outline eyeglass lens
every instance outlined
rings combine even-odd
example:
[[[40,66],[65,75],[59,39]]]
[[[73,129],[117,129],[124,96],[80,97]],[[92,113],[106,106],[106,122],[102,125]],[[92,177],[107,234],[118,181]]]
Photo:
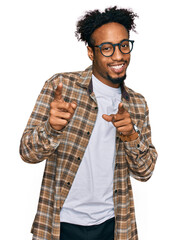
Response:
[[[122,44],[119,45],[119,49],[122,53],[126,54],[130,53],[133,47],[133,46],[132,42],[131,42],[127,40],[124,41],[120,43]],[[101,49],[100,49],[103,55],[106,56],[111,56],[114,52],[114,46],[110,43],[106,43],[102,45]]]

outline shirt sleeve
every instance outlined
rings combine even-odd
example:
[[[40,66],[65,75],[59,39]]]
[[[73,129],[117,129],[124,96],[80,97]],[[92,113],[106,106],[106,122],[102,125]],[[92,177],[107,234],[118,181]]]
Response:
[[[37,163],[42,161],[50,156],[56,149],[60,143],[59,139],[60,139],[61,132],[53,129],[50,125],[48,121],[49,114],[50,108],[50,104],[54,97],[54,87],[50,81],[46,81],[46,82],[37,100],[34,108],[28,122],[21,139],[20,148],[20,153],[21,157],[25,162],[32,163]]]
[[[141,131],[139,131],[139,136],[136,140],[128,142],[124,142],[125,151],[126,155],[126,158],[130,172],[130,175],[134,177],[136,179],[140,181],[147,181],[152,175],[155,165],[157,157],[157,153],[156,150],[151,141],[151,130],[149,122],[149,112],[147,104],[145,102],[146,106],[145,115],[145,119]]]

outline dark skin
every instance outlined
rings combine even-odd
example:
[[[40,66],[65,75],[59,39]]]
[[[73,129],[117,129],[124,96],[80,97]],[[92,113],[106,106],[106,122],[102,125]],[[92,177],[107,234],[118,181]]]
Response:
[[[107,78],[107,73],[113,78],[118,78],[124,76],[130,60],[130,54],[125,55],[121,53],[117,47],[112,57],[103,57],[98,48],[94,52],[92,48],[88,47],[88,57],[92,60],[93,64],[93,74],[101,81],[105,84],[111,87],[118,88],[119,84],[118,83],[114,84]],[[77,106],[78,105],[74,102],[71,103],[65,102],[62,96],[62,83],[59,83],[55,93],[55,97],[53,101],[50,106],[50,111],[49,122],[52,127],[56,130],[62,130],[66,126],[73,116],[74,113]],[[109,23],[103,25],[99,28],[94,31],[92,35],[95,45],[99,45],[103,42],[108,42],[117,43],[124,39],[128,39],[128,33],[124,26],[120,24],[116,23]],[[103,119],[108,122],[112,122],[115,127],[120,134],[127,136],[131,135],[135,133],[130,115],[124,108],[121,102],[118,107],[118,113],[109,115],[103,114]],[[121,65],[123,64],[123,67],[118,71],[113,67]]]
[[[124,103],[120,103],[118,107],[118,112],[116,114],[106,115],[107,114],[102,115],[103,119],[107,121],[108,122],[112,122],[113,124],[116,128],[119,133],[125,136],[129,136],[135,133],[135,132],[132,121],[131,120],[130,114],[124,109],[123,104]]]
[[[88,47],[88,57],[92,60],[93,64],[93,74],[102,82],[107,85],[111,87],[118,88],[120,84],[115,84],[110,81],[107,76],[108,75],[115,79],[120,77],[121,78],[126,74],[126,70],[129,64],[130,60],[130,54],[122,54],[117,46],[114,53],[111,57],[104,57],[100,52],[99,48],[94,48],[94,52],[91,47]],[[128,33],[124,26],[118,23],[108,23],[95,30],[92,35],[92,39],[94,40],[94,45],[98,45],[104,42],[108,42],[117,43],[121,42],[124,39],[129,39]],[[119,133],[128,136],[134,134],[135,132],[131,118],[129,112],[124,109],[123,103],[119,103],[117,114],[106,115],[105,113],[102,117],[105,120],[113,123]],[[122,64],[125,66],[119,71],[112,69],[112,66],[118,66]]]
[[[97,47],[93,47],[95,48],[88,47],[88,55],[91,60],[93,63],[93,75],[103,83],[109,86],[114,88],[118,88],[120,84],[111,82],[109,78],[111,78],[115,80],[123,77],[126,75],[126,71],[130,61],[130,54],[122,54],[119,49],[116,45],[115,51],[113,55],[109,57],[106,57],[102,55],[99,48]],[[94,46],[100,45],[101,44],[105,42],[110,42],[114,44],[119,43],[123,40],[129,38],[128,32],[127,31],[123,25],[116,23],[107,23],[96,29],[91,36],[94,42]]]
[[[62,90],[63,86],[62,83],[59,83],[55,92],[55,96],[53,101],[52,101],[50,105],[50,109],[49,122],[52,128],[59,131],[60,130],[62,130],[68,123],[68,121],[70,121],[74,113],[77,106],[78,105],[74,102],[71,103],[65,102],[62,96]]]

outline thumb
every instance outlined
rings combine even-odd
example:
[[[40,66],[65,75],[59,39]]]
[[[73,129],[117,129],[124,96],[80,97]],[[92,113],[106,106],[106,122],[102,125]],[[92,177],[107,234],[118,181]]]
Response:
[[[113,114],[110,115],[104,114],[103,113],[102,118],[108,122],[112,122],[113,120]]]
[[[123,106],[123,105],[122,101],[120,104],[119,102],[118,110],[118,114],[120,114],[124,113],[125,110]]]

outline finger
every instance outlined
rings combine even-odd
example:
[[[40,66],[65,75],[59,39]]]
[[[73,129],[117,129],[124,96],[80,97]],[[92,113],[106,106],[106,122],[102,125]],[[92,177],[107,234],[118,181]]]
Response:
[[[75,110],[72,106],[71,103],[70,103],[63,101],[61,102],[56,102],[52,104],[53,108],[59,109],[57,110],[60,112],[68,112],[72,114],[73,114]]]
[[[69,122],[65,119],[57,118],[58,117],[53,117],[49,119],[49,122],[50,124],[54,129],[59,130],[66,126],[68,123]]]
[[[113,115],[108,115],[104,114],[103,113],[102,118],[108,122],[112,122],[113,120]]]
[[[75,110],[77,106],[77,104],[74,100],[72,103],[71,101],[71,107]]]
[[[63,86],[62,83],[59,83],[59,84],[56,89],[55,94],[54,100],[55,99],[57,101],[61,101],[63,99],[62,96],[62,90]]]
[[[131,133],[135,130],[134,129],[132,124],[127,124],[129,125],[124,125],[117,127],[118,132],[120,132],[124,135],[128,135],[133,134]]]
[[[59,118],[63,119],[70,120],[72,116],[72,114],[68,112],[64,112],[60,111],[60,112],[55,110],[51,110],[50,113],[50,115],[56,118],[56,117]]]
[[[120,104],[119,102],[118,110],[118,114],[122,114],[126,111],[123,106],[123,105],[122,101]]]
[[[121,120],[117,120],[119,121],[115,120],[113,123],[116,128],[125,126],[129,125],[133,125],[131,124],[131,120],[129,119],[125,119]]]
[[[117,114],[114,115],[114,121],[120,121],[125,119],[125,116],[122,114],[117,113]]]

